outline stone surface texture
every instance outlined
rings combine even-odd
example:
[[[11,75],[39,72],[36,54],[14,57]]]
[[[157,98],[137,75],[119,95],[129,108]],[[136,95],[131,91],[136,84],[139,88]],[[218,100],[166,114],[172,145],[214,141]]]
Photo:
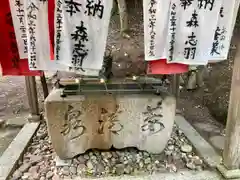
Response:
[[[54,148],[58,156],[62,159],[72,158],[77,155],[85,152],[89,149],[110,149],[112,146],[118,149],[128,147],[136,147],[141,150],[145,150],[152,153],[161,153],[165,147],[170,138],[174,122],[176,103],[174,98],[166,95],[159,96],[152,94],[120,95],[89,94],[68,96],[64,98],[60,97],[62,89],[54,89],[45,101],[45,110],[49,134]]]

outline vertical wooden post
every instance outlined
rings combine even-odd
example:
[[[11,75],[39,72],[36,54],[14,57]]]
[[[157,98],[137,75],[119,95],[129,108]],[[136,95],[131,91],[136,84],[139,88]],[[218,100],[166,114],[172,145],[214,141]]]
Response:
[[[230,170],[239,169],[240,169],[240,38],[238,38],[237,46],[237,50],[234,61],[234,65],[233,69],[232,80],[230,96],[228,112],[226,131],[226,138],[225,145],[223,153],[223,163],[226,168]]]
[[[31,91],[30,86],[29,77],[25,77],[26,92],[27,92],[28,101],[30,109],[30,114],[34,114],[34,112],[32,108],[33,107],[31,95]]]
[[[40,116],[38,104],[38,98],[37,94],[36,85],[35,77],[33,76],[28,76],[30,77],[25,77],[26,87],[30,109],[30,114],[29,121],[39,121],[41,119]]]
[[[47,84],[45,75],[43,72],[43,74],[40,78],[42,86],[44,97],[44,99],[46,99],[49,93]]]

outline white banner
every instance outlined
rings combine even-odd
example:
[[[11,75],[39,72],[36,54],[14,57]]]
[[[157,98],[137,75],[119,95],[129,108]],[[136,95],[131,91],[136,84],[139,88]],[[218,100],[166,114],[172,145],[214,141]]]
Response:
[[[55,17],[55,59],[57,62],[66,66],[69,66],[76,71],[85,71],[85,69],[100,70],[102,66],[105,49],[112,6],[112,0],[56,0]]]
[[[49,70],[55,67],[49,66],[50,56],[50,47],[48,19],[48,2],[46,1],[32,0],[25,0],[24,7],[25,5],[26,17],[26,21],[28,44],[28,58],[29,66],[30,70]]]
[[[17,42],[19,55],[20,59],[25,59],[28,57],[27,36],[25,20],[24,7],[24,0],[9,0],[10,7],[11,11],[12,18],[15,32],[16,40]]]
[[[56,71],[69,71],[77,73],[84,75],[98,76],[99,72],[98,70],[94,70],[86,69],[84,71],[80,70],[75,70],[74,68],[70,68],[69,66],[57,63],[58,62],[54,60],[50,60],[50,41],[49,34],[48,7],[48,1],[30,0],[25,0],[25,10],[27,14],[26,19],[27,25],[28,49],[29,53],[28,57],[29,67],[32,70]]]
[[[145,55],[145,59],[146,61],[153,60],[157,60],[162,58],[166,58],[164,56],[164,50],[166,46],[167,35],[168,25],[169,14],[170,0],[143,0],[144,22],[144,35]]]
[[[215,34],[210,54],[209,62],[212,62],[222,60],[226,60],[228,56],[228,54],[230,47],[231,40],[233,32],[233,30],[235,26],[236,19],[239,7],[239,0],[223,0],[223,4],[220,11],[219,16],[218,23],[217,27],[215,31]]]
[[[185,1],[175,0],[171,0],[170,12],[169,15],[167,51],[166,50],[168,63],[179,63],[193,65],[206,65],[208,62],[214,36],[218,21],[219,13],[222,6],[222,0],[213,0],[209,1],[199,0],[191,0]]]

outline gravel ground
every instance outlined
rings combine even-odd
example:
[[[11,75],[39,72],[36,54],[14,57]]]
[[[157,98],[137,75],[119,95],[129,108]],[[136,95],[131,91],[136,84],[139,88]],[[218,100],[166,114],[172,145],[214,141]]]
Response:
[[[70,166],[56,167],[55,159],[56,155],[52,148],[45,124],[41,124],[40,128],[33,139],[33,141],[28,148],[22,159],[18,163],[17,168],[10,179],[13,180],[55,180],[66,178],[73,178],[78,176],[83,177],[94,177],[115,176],[119,176],[124,174],[131,175],[151,174],[157,172],[176,172],[179,170],[187,169],[197,171],[201,171],[207,168],[202,159],[196,155],[192,146],[181,131],[174,125],[174,130],[166,148],[162,154],[150,154],[145,151],[140,151],[134,148],[128,148],[121,150],[112,149],[108,151],[90,150],[84,154],[78,156],[71,160],[70,161]]]

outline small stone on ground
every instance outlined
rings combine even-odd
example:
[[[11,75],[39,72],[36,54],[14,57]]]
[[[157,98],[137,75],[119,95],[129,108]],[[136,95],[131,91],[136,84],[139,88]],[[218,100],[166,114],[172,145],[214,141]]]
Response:
[[[187,153],[188,153],[192,152],[192,146],[187,144],[185,144],[181,146],[181,151]]]

